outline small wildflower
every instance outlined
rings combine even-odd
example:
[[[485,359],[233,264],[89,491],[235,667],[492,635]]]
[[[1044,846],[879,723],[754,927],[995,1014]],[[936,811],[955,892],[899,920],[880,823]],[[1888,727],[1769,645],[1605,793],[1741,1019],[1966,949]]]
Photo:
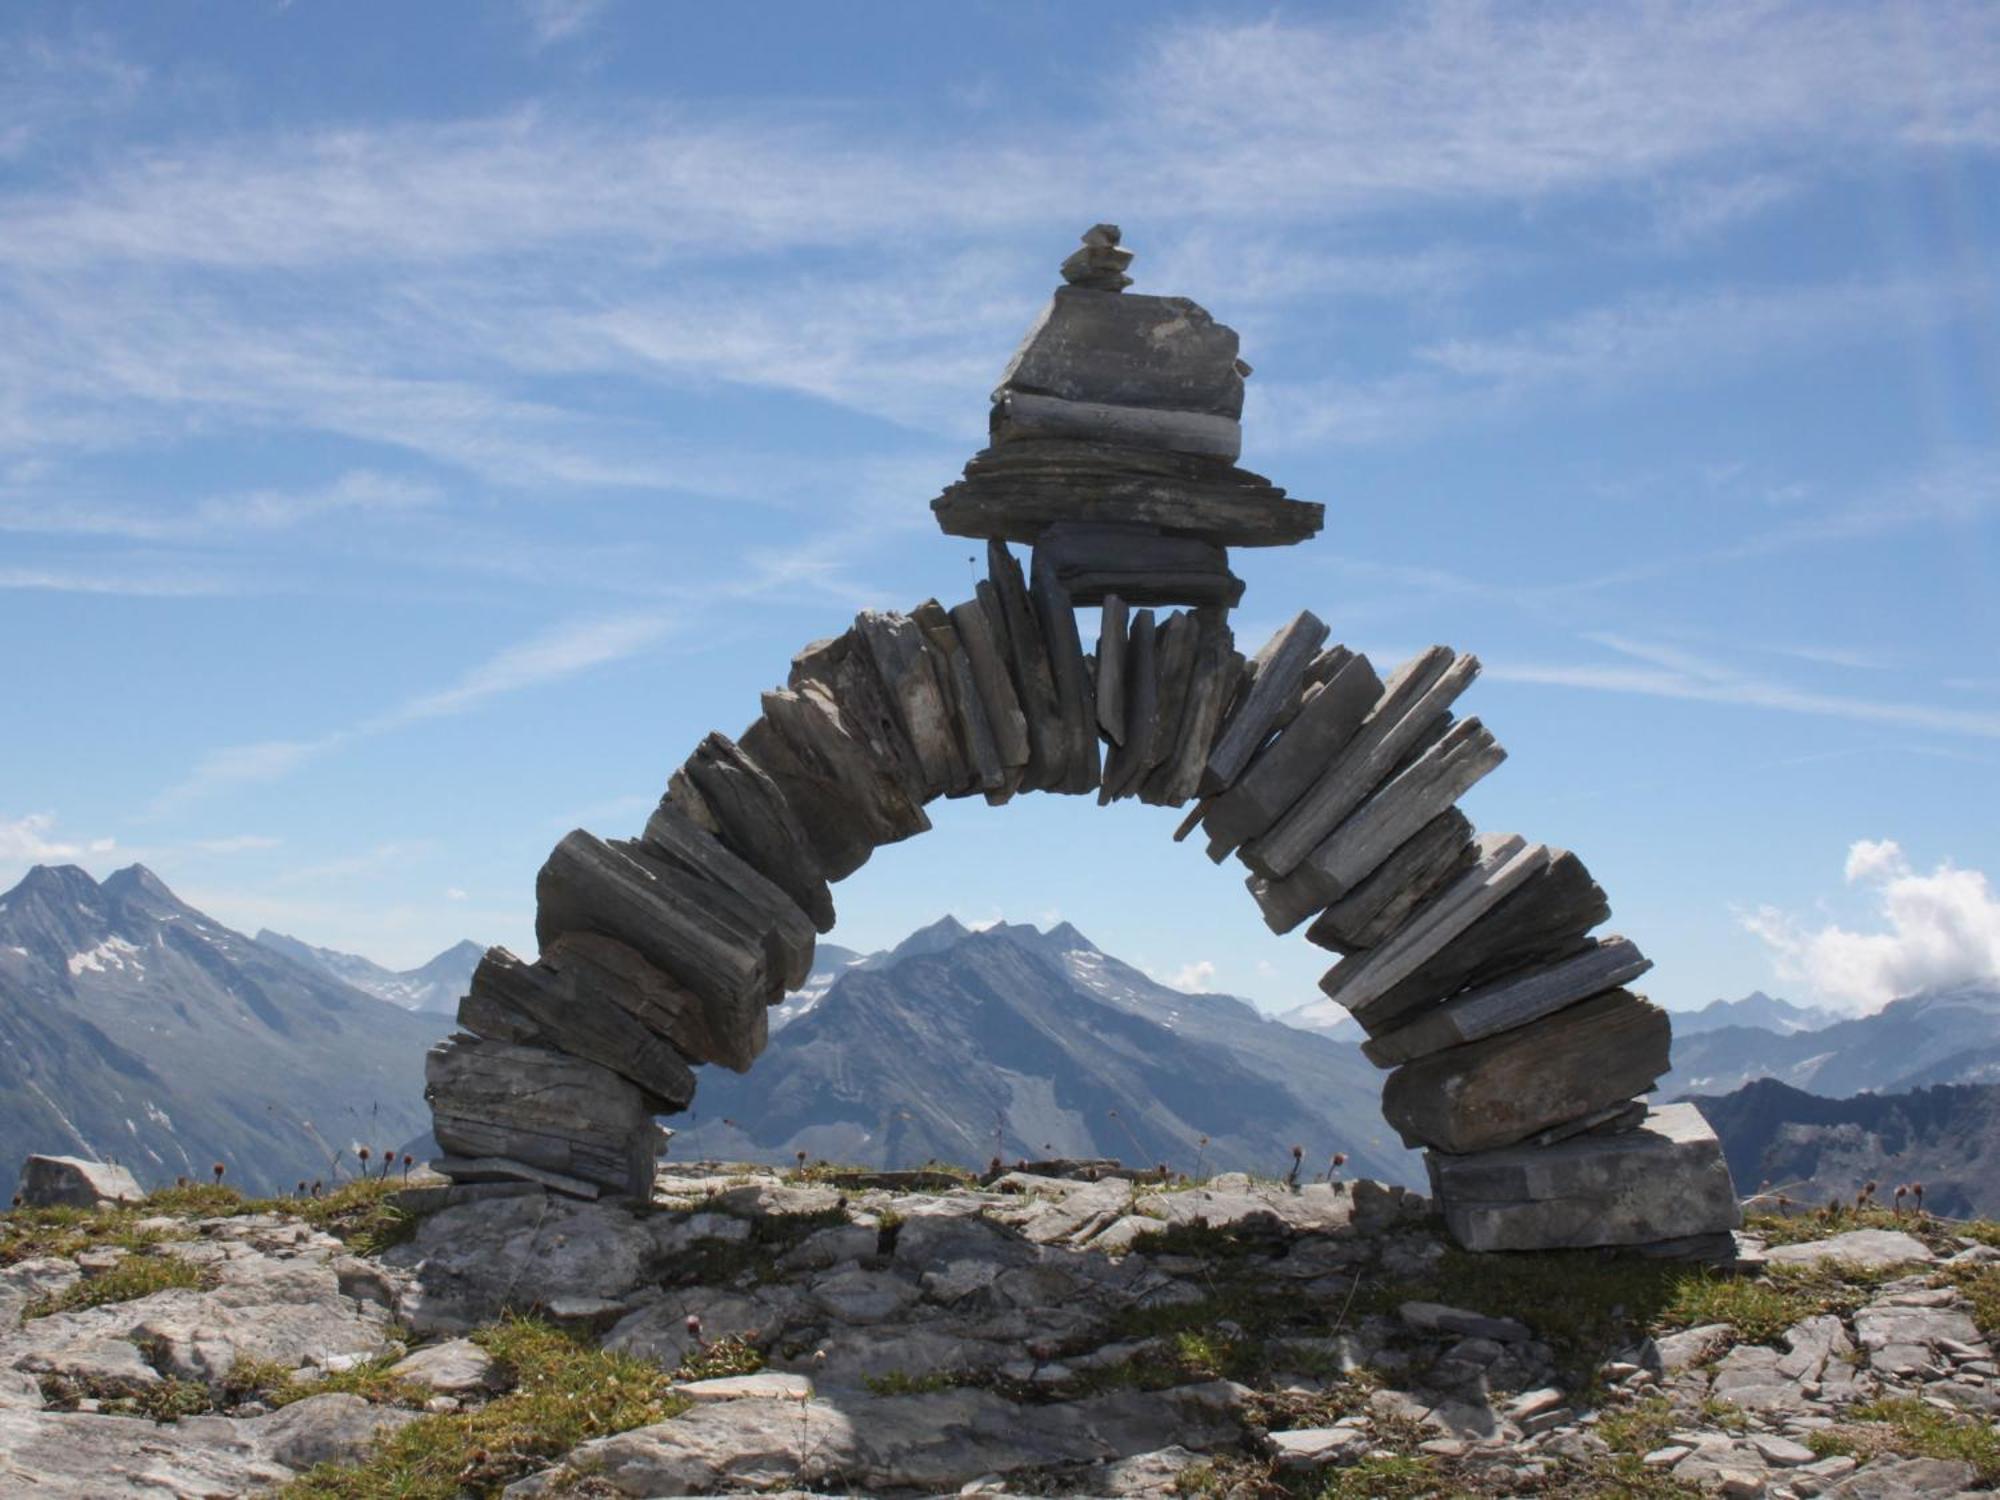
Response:
[[[225,1163],[218,1161],[213,1164],[212,1169],[215,1180],[218,1185],[222,1182],[225,1175],[226,1169]]]

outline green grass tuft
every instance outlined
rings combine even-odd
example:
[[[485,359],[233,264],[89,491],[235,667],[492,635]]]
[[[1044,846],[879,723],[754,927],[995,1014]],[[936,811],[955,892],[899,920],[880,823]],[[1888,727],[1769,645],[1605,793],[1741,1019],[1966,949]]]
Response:
[[[674,1377],[684,1382],[756,1374],[766,1366],[764,1353],[748,1340],[733,1336],[712,1341],[686,1352]]]
[[[873,1394],[880,1396],[897,1396],[931,1394],[950,1389],[962,1382],[948,1372],[936,1371],[917,1376],[898,1370],[875,1376],[864,1377],[863,1385]]]
[[[536,1319],[510,1319],[473,1335],[513,1379],[513,1390],[479,1408],[453,1413],[426,1414],[381,1439],[368,1461],[352,1466],[321,1465],[280,1491],[285,1500],[458,1500],[463,1495],[490,1496],[588,1440],[668,1419],[689,1405],[668,1389],[674,1377],[650,1362],[598,1349]]]
[[[1975,1482],[1984,1487],[2000,1481],[2000,1439],[1984,1420],[1947,1412],[1915,1398],[1883,1399],[1852,1408],[1838,1426],[1813,1433],[1806,1441],[1821,1457],[1843,1454],[1865,1460],[1882,1453],[1965,1462],[1975,1467]]]
[[[169,1254],[136,1253],[127,1256],[102,1273],[79,1280],[59,1292],[33,1300],[22,1309],[23,1320],[133,1300],[171,1289],[204,1290],[216,1284],[214,1272]]]

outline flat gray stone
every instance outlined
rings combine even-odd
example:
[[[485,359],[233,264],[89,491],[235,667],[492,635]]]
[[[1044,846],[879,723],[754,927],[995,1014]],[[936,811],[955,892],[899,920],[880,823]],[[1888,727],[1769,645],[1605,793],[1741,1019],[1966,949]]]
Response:
[[[18,1191],[24,1207],[90,1207],[141,1200],[145,1194],[129,1170],[120,1165],[71,1156],[29,1155],[21,1167]]]
[[[159,1424],[127,1417],[0,1408],[0,1492],[51,1500],[208,1500],[212,1497],[256,1494],[288,1482],[295,1474],[268,1454],[267,1446],[243,1430],[251,1424],[214,1418]]]
[[[1434,1196],[1453,1235],[1469,1250],[1517,1250],[1646,1243],[1734,1229],[1741,1223],[1737,1199],[1718,1138],[1693,1104],[1650,1106],[1643,1126],[1618,1135],[1581,1135],[1548,1147],[1519,1146],[1464,1157],[1427,1152]]]
[[[501,1374],[498,1364],[484,1349],[469,1339],[458,1338],[418,1350],[390,1367],[388,1374],[392,1377],[420,1383],[441,1394],[460,1395],[495,1389],[500,1384]]]
[[[1972,1488],[1976,1472],[1970,1463],[1926,1458],[1902,1459],[1881,1457],[1820,1492],[1820,1500],[1911,1500],[1915,1497],[1954,1496]]]
[[[1019,1406],[989,1391],[962,1388],[926,1395],[877,1397],[855,1392],[807,1401],[746,1399],[700,1405],[673,1420],[583,1444],[568,1459],[613,1494],[646,1497],[809,1485],[827,1489],[953,1491],[975,1479],[1061,1464],[1101,1463],[1177,1444],[1200,1451],[1239,1439],[1237,1411],[1247,1391],[1226,1381],[1155,1392],[1132,1392],[1041,1406]]]
[[[1532,1337],[1532,1329],[1514,1318],[1489,1316],[1436,1303],[1409,1301],[1399,1306],[1398,1313],[1404,1324],[1424,1332],[1443,1333],[1494,1340],[1501,1343],[1524,1342]]]
[[[1372,1445],[1373,1437],[1363,1428],[1334,1426],[1273,1432],[1268,1436],[1271,1446],[1280,1463],[1295,1466],[1316,1466],[1329,1464],[1364,1450]]]
[[[1873,1269],[1914,1262],[1929,1263],[1937,1258],[1922,1241],[1900,1230],[1863,1229],[1843,1233],[1823,1239],[1783,1246],[1766,1251],[1766,1260],[1773,1265],[1815,1266],[1835,1262]]]
[[[414,1421],[419,1413],[404,1409],[371,1404],[359,1396],[346,1393],[325,1393],[294,1402],[269,1414],[242,1422],[239,1429],[262,1445],[272,1458],[290,1468],[304,1470],[321,1463],[352,1464],[366,1457],[379,1436]]]

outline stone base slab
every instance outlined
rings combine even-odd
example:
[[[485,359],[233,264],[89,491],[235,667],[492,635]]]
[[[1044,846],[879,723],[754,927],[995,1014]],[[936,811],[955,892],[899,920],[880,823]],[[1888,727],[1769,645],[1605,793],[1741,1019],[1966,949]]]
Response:
[[[1718,1137],[1693,1104],[1651,1105],[1643,1125],[1622,1134],[1578,1136],[1547,1147],[1520,1146],[1470,1155],[1425,1153],[1434,1193],[1452,1235],[1469,1251],[1526,1250],[1648,1244],[1718,1234],[1738,1228],[1742,1215]]]

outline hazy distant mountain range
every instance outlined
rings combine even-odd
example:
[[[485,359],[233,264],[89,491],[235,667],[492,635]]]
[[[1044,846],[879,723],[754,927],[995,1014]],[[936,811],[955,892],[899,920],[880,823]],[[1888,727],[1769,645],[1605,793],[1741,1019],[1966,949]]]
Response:
[[[469,940],[461,941],[414,970],[392,971],[362,956],[311,945],[295,938],[266,929],[257,932],[255,941],[308,966],[315,967],[360,990],[408,1010],[454,1015],[485,948]]]
[[[1758,1025],[1728,1024],[1710,1030],[1690,1029],[1676,1015],[1672,1073],[1661,1084],[1662,1098],[1683,1094],[1722,1095],[1762,1078],[1771,1078],[1824,1097],[1844,1097],[1864,1091],[1892,1093],[1940,1083],[1972,1083],[2000,1081],[2000,987],[1972,984],[1931,991],[1894,1002],[1871,1016],[1831,1022],[1811,1029],[1774,1030]]]
[[[1740,1191],[1750,1193],[1765,1185],[1815,1207],[1835,1196],[1849,1203],[1866,1182],[1875,1181],[1885,1202],[1898,1184],[1924,1183],[1926,1209],[1952,1216],[2000,1213],[2000,987],[1969,983],[1897,1000],[1873,1015],[1845,1020],[1759,994],[1675,1018],[1673,1070],[1662,1083],[1661,1097],[1691,1096],[1720,1134]]]
[[[1785,1034],[1818,1029],[1833,1024],[1842,1018],[1838,1013],[1815,1007],[1803,1007],[1758,991],[1736,1001],[1716,1000],[1696,1011],[1674,1012],[1673,1023],[1676,1035],[1687,1035],[1734,1026],[1744,1026]]]
[[[114,1158],[130,1167],[145,1185],[163,1185],[184,1174],[207,1179],[216,1160],[249,1191],[271,1191],[330,1173],[333,1154],[366,1143],[377,1151],[406,1139],[428,1122],[421,1096],[424,1051],[450,1027],[443,1017],[407,1012],[234,931],[183,903],[146,868],[134,864],[99,883],[78,867],[37,867],[0,899],[0,1189],[10,1194],[20,1159],[35,1151]]]
[[[1306,1171],[1323,1171],[1333,1151],[1349,1153],[1347,1172],[1418,1183],[1422,1167],[1380,1119],[1380,1075],[1352,1045],[1289,1027],[1231,996],[1181,993],[1102,951],[1067,923],[1047,930],[1005,923],[977,933],[946,917],[884,953],[863,956],[822,946],[819,966],[754,1069],[747,1076],[706,1069],[693,1116],[678,1118],[674,1154],[786,1161],[796,1154],[877,1165],[910,1165],[931,1158],[968,1164],[1047,1155],[1108,1156],[1193,1169],[1284,1172],[1294,1143],[1305,1148]]]
[[[1826,1099],[1766,1078],[1724,1097],[1695,1099],[1722,1139],[1739,1192],[1781,1191],[1800,1204],[1818,1208],[1832,1197],[1849,1204],[1866,1182],[1878,1183],[1877,1201],[1893,1207],[1895,1186],[1922,1182],[1926,1210],[1954,1217],[1989,1216],[2000,1210],[2000,1085],[1938,1085],[1895,1094],[1863,1093],[1847,1099]]]
[[[1296,1143],[1315,1174],[1340,1150],[1350,1173],[1420,1183],[1421,1165],[1379,1118],[1381,1075],[1362,1058],[1331,1002],[1312,1002],[1274,1019],[1235,997],[1173,990],[1096,947],[1072,926],[967,928],[948,916],[878,954],[821,943],[812,976],[774,1011],[771,1047],[748,1076],[705,1068],[694,1112],[676,1119],[675,1154],[789,1161],[796,1155],[875,1165],[1085,1154],[1195,1169],[1284,1172]],[[137,864],[98,882],[76,867],[38,867],[0,899],[0,1187],[31,1150],[95,1155],[123,1161],[149,1184],[206,1175],[216,1159],[245,1187],[266,1192],[329,1173],[332,1155],[421,1138],[429,1121],[421,1097],[423,1052],[442,1034],[482,950],[467,941],[406,972],[266,931],[252,941],[188,906]],[[1721,1132],[1741,1184],[1796,1182],[1799,1196],[1851,1193],[1862,1180],[1925,1180],[1935,1209],[1999,1210],[2000,1163],[2000,988],[1968,984],[1899,1000],[1873,1016],[1843,1020],[1760,993],[1675,1016],[1674,1065],[1658,1097],[1695,1096]]]

